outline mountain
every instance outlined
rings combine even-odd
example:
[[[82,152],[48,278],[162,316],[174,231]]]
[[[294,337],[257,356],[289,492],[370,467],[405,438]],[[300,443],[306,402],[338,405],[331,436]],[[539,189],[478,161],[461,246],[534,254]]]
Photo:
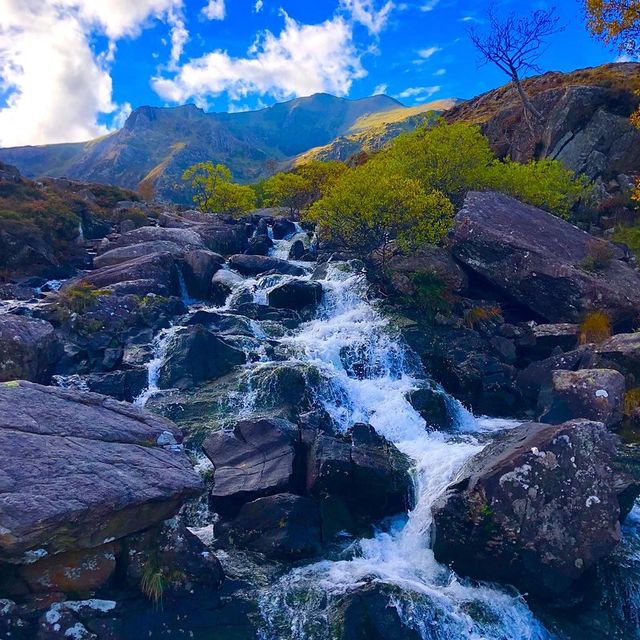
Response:
[[[192,104],[173,108],[140,107],[131,114],[122,129],[101,138],[86,142],[0,149],[0,161],[17,166],[24,175],[31,177],[46,175],[56,177],[61,176],[141,190],[145,196],[155,195],[162,199],[180,198],[180,176],[187,167],[199,161],[211,160],[229,165],[236,180],[249,183],[270,174],[276,169],[290,166],[298,157],[312,149],[322,148],[355,133],[362,135],[369,128],[379,129],[393,123],[398,130],[415,126],[419,109],[406,107],[391,97],[381,95],[355,100],[339,98],[326,94],[317,94],[251,112],[229,113],[206,113]]]

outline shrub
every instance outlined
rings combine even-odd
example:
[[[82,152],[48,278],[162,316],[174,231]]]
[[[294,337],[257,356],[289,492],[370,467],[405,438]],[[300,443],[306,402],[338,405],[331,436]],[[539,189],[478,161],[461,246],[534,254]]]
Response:
[[[616,230],[612,238],[614,241],[626,244],[636,255],[640,260],[640,224],[639,226],[623,227]]]
[[[82,282],[70,287],[63,292],[61,301],[63,305],[71,311],[77,313],[82,313],[94,307],[97,300],[100,296],[111,295],[110,290],[103,290],[97,289],[93,284]]]
[[[302,176],[294,173],[279,173],[264,181],[262,187],[264,195],[264,201],[268,206],[283,207],[289,210],[290,215],[296,214],[309,203],[312,196],[312,187],[310,182]]]
[[[467,310],[464,314],[463,321],[466,327],[470,329],[474,329],[483,324],[498,321],[500,320],[502,316],[500,306],[487,307],[477,306]]]
[[[374,250],[378,250],[382,269],[385,270],[391,241],[404,253],[425,243],[438,243],[452,224],[454,211],[452,203],[442,194],[436,191],[425,193],[418,181],[387,172],[387,167],[382,163],[372,161],[344,174],[333,186],[324,197],[313,205],[305,217],[318,224],[320,233],[343,247],[357,252],[361,257],[366,258]]]
[[[584,176],[576,177],[573,171],[564,168],[558,161],[547,159],[521,164],[508,159],[504,161],[494,161],[488,173],[487,186],[493,189],[517,198],[527,203],[544,209],[565,219],[569,218],[573,206],[578,202],[589,197],[591,189],[588,179]]]
[[[636,387],[627,391],[625,395],[624,402],[624,412],[625,416],[630,417],[634,415],[640,408],[640,387]]]
[[[437,274],[432,272],[419,272],[411,275],[410,279],[415,289],[415,293],[411,300],[411,304],[415,304],[420,310],[426,314],[430,321],[439,313],[450,314],[454,299],[450,289],[444,279]]]
[[[610,337],[612,332],[610,319],[606,313],[602,311],[593,311],[587,315],[581,325],[579,336],[579,344],[596,344],[602,342]]]
[[[611,263],[615,256],[615,252],[612,246],[608,243],[594,239],[589,241],[587,251],[587,256],[583,261],[580,266],[587,271],[596,272],[607,268]]]

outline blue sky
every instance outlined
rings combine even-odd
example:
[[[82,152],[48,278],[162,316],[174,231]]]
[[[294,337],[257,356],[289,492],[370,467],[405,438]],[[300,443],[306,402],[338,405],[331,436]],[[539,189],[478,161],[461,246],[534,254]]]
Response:
[[[297,96],[323,91],[355,98],[383,91],[410,105],[447,97],[469,98],[505,82],[501,72],[488,66],[477,68],[477,56],[466,34],[470,25],[482,25],[490,1],[459,0],[0,0],[0,146],[90,139],[121,125],[131,109],[144,104],[166,106],[194,102],[209,111],[254,109]],[[580,0],[559,0],[555,5],[566,31],[554,37],[540,63],[544,69],[566,71],[613,61],[617,56],[589,36],[585,30]],[[496,11],[522,13],[554,5],[537,0],[493,0]]]

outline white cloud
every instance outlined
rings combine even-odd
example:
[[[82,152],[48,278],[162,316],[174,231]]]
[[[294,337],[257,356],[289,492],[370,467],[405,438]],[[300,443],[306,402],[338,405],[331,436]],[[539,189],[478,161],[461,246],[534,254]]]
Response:
[[[254,12],[256,13],[260,13],[262,10],[264,6],[264,4],[263,0],[256,0],[254,7]]]
[[[180,11],[170,10],[167,15],[167,22],[170,27],[171,50],[169,66],[173,67],[178,63],[184,50],[185,45],[189,39],[189,33],[185,25],[184,18]]]
[[[429,59],[434,55],[442,50],[441,48],[436,46],[431,47],[422,49],[417,51],[417,54],[423,59]]]
[[[375,0],[340,0],[340,4],[343,9],[351,14],[353,20],[365,26],[372,34],[377,35],[386,27],[389,17],[395,6],[393,2],[389,0],[377,10]]]
[[[108,127],[100,123],[101,116],[112,114],[118,121],[127,110],[127,106],[113,103],[110,69],[116,50],[116,41],[123,37],[137,35],[150,19],[163,16],[172,8],[178,10],[183,0],[113,0],[106,2],[91,0],[0,0],[0,89],[6,96],[6,105],[0,109],[0,145],[5,146],[85,140],[108,132]],[[104,51],[95,51],[91,45],[94,34],[105,35],[109,41]]]
[[[327,92],[342,96],[348,93],[353,81],[366,75],[353,42],[351,24],[338,16],[317,25],[299,24],[283,12],[284,28],[277,36],[266,30],[248,52],[246,57],[234,57],[224,50],[216,50],[185,63],[173,77],[158,76],[152,79],[152,87],[161,98],[170,102],[181,103],[193,98],[199,106],[206,106],[208,98],[227,92],[231,100],[237,101],[251,94],[269,95],[277,99],[283,99],[320,92]]]
[[[623,54],[616,58],[615,61],[616,63],[620,63],[635,62],[639,60],[627,54]]]
[[[386,93],[388,89],[388,85],[386,84],[380,84],[376,86],[374,90],[373,95],[377,95],[386,94]]]
[[[447,71],[445,68],[441,68],[437,70],[436,70],[433,75],[436,76],[442,76],[446,75]]]
[[[441,90],[441,86],[429,86],[425,87],[411,87],[406,89],[396,96],[401,99],[413,98],[417,100],[423,100],[427,99],[437,93]]]
[[[440,0],[427,0],[421,7],[421,11],[425,12],[429,12],[434,10],[437,5],[439,4]]]
[[[206,16],[210,20],[224,20],[226,12],[225,4],[225,0],[208,0],[208,4],[202,9],[202,14]]]

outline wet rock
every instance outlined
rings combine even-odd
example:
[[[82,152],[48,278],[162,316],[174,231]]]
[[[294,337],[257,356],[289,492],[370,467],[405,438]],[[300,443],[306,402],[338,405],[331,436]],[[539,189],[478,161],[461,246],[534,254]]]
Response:
[[[263,553],[270,558],[291,561],[317,556],[322,548],[320,514],[318,505],[312,498],[285,493],[257,499],[244,505],[240,510],[237,516],[228,526],[226,532],[231,544]]]
[[[338,616],[337,625],[340,630],[336,640],[420,640],[422,637],[419,632],[413,629],[402,621],[396,602],[402,601],[404,595],[390,585],[378,584],[370,584],[355,590],[345,596],[338,606]]]
[[[93,261],[93,265],[95,269],[116,265],[134,259],[158,253],[168,253],[175,256],[181,255],[184,251],[184,247],[174,242],[166,240],[155,240],[111,249],[95,257]]]
[[[101,395],[41,386],[27,382],[10,382],[0,385],[0,437],[2,449],[13,451],[3,466],[3,498],[0,504],[0,558],[21,561],[46,557],[66,551],[96,547],[153,525],[173,515],[186,498],[199,494],[203,486],[187,459],[174,445],[182,439],[180,433],[171,422],[133,406],[118,402]]]
[[[245,252],[248,255],[254,255],[267,256],[270,250],[273,246],[273,242],[267,235],[258,235],[249,239],[249,245]]]
[[[555,598],[567,590],[613,550],[620,540],[621,495],[633,485],[636,496],[640,485],[627,476],[614,470],[619,440],[601,424],[584,420],[577,420],[558,425],[549,426],[531,423],[514,428],[469,461],[446,491],[433,505],[433,549],[436,559],[451,565],[460,574],[483,580],[512,584],[524,592],[540,598]]]
[[[189,317],[185,322],[186,325],[202,325],[221,335],[240,336],[253,337],[254,335],[250,320],[242,316],[218,313],[213,311],[198,310]]]
[[[623,326],[635,320],[640,302],[640,273],[625,261],[624,252],[618,246],[599,240],[551,214],[503,195],[490,193],[469,193],[462,210],[458,213],[451,239],[451,251],[459,261],[503,294],[516,301],[536,316],[544,318],[551,323],[580,322],[586,313],[595,309],[605,309],[617,325]],[[596,271],[586,266],[594,252],[608,257]]]
[[[288,219],[283,217],[277,217],[272,221],[273,238],[277,240],[286,238],[288,236],[296,232],[296,227],[294,223]]]
[[[447,430],[453,428],[455,421],[450,408],[450,402],[446,394],[442,391],[428,387],[413,390],[409,395],[408,399],[412,406],[421,416],[426,422],[428,428],[442,429]]]
[[[583,418],[604,423],[607,427],[612,427],[622,422],[625,390],[625,379],[618,371],[604,369],[587,369],[575,371],[567,371],[559,370],[552,373],[551,387],[542,391],[539,399],[540,421],[551,424],[559,424],[575,418]]]
[[[159,383],[160,388],[172,388],[187,389],[222,376],[230,372],[234,367],[245,363],[246,359],[245,354],[232,346],[222,338],[200,325],[195,325],[179,329],[167,342],[165,360],[160,370]]]
[[[81,379],[89,391],[109,396],[117,400],[131,402],[140,395],[147,385],[148,379],[148,372],[146,368],[141,368],[137,369],[120,370],[104,373],[89,374]]]
[[[53,326],[46,321],[10,314],[1,314],[0,319],[0,383],[9,380],[22,379],[38,382],[48,382],[58,360],[63,355],[63,347],[54,330]]]
[[[306,253],[306,249],[302,240],[296,240],[291,246],[289,251],[288,258],[290,260],[301,260]]]
[[[242,421],[236,424],[232,432],[218,432],[213,434],[204,441],[203,450],[214,466],[213,487],[211,494],[211,502],[213,510],[227,514],[238,510],[241,505],[257,498],[278,493],[299,491],[303,482],[295,464],[296,451],[299,447],[299,438],[296,426],[284,420],[266,418]]]
[[[192,297],[199,300],[208,300],[210,295],[212,279],[215,273],[220,270],[224,262],[224,258],[220,255],[208,250],[200,249],[187,252],[181,260],[182,270],[188,294]]]
[[[180,295],[179,287],[178,274],[174,258],[167,252],[145,256],[93,271],[76,280],[70,281],[65,285],[65,289],[81,283],[90,284],[99,289],[109,288],[121,295],[129,293],[144,296],[150,293],[163,296]]]
[[[222,306],[228,297],[236,286],[242,282],[242,277],[235,272],[225,269],[221,269],[214,274],[211,281],[210,295],[215,304]]]
[[[268,272],[272,272],[287,275],[300,276],[305,274],[305,270],[284,260],[268,256],[253,256],[240,254],[231,256],[229,260],[231,267],[243,275],[248,276],[253,276]]]
[[[307,467],[307,488],[310,494],[319,497],[336,497],[341,499],[355,518],[368,522],[401,512],[408,508],[411,495],[411,482],[408,474],[409,464],[406,458],[396,447],[381,436],[369,425],[357,424],[343,437],[332,437],[320,432],[315,434],[309,444]]]
[[[270,290],[268,294],[268,302],[271,307],[298,310],[316,306],[320,303],[322,296],[322,287],[318,282],[298,280],[292,280],[276,287]]]
[[[235,221],[231,223],[221,222],[199,226],[195,229],[203,240],[205,247],[214,252],[226,256],[241,253],[245,250],[248,245],[248,237],[247,230],[244,224]]]

